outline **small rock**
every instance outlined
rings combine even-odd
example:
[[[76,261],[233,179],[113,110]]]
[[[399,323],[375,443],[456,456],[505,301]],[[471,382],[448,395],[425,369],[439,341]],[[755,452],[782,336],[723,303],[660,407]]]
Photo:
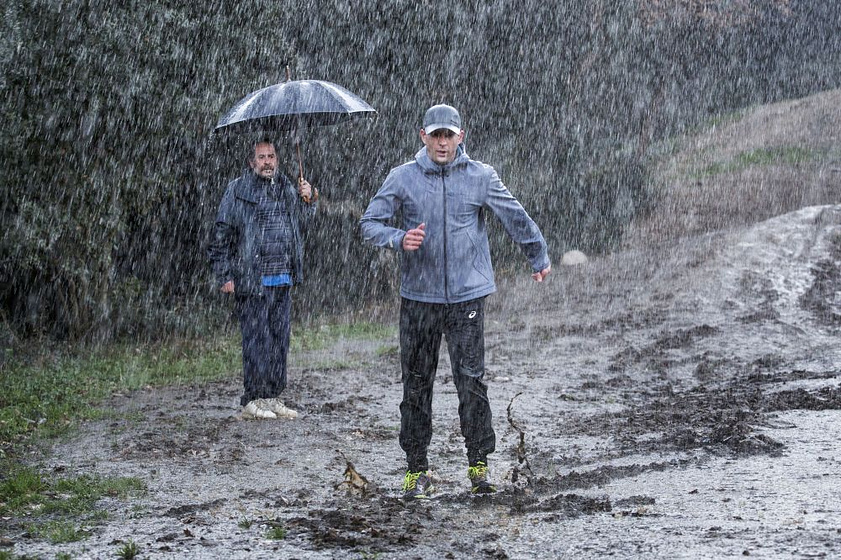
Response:
[[[562,257],[561,262],[562,265],[569,266],[584,264],[588,262],[588,258],[585,253],[578,250],[567,251]]]

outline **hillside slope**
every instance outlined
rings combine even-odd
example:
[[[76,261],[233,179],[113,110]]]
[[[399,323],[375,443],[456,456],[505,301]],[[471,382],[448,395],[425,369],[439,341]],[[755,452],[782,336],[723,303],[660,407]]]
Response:
[[[751,108],[714,123],[692,135],[657,146],[652,151],[651,188],[656,202],[650,213],[630,227],[626,241],[629,246],[654,242],[754,223],[804,207],[838,202],[841,171],[841,90],[832,90],[804,98]]]

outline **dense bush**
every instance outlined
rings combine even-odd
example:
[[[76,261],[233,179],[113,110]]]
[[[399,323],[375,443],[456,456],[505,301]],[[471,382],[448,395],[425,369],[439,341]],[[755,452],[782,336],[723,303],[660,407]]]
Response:
[[[322,191],[322,212],[309,240],[308,284],[297,293],[297,306],[308,313],[328,312],[394,293],[394,259],[360,243],[355,221],[390,167],[409,159],[420,146],[417,131],[424,108],[442,100],[458,106],[464,114],[469,154],[494,166],[544,230],[556,259],[569,247],[598,251],[617,241],[627,221],[646,203],[645,160],[650,143],[732,109],[839,86],[839,13],[832,0],[751,3],[752,12],[738,12],[738,3],[722,3],[715,17],[685,9],[693,2],[668,3],[577,0],[558,4],[528,0],[436,4],[409,0],[296,2],[258,0],[250,3],[162,1],[108,3],[98,0],[8,2],[0,26],[0,103],[5,133],[0,140],[0,216],[0,309],[5,325],[16,333],[105,340],[124,335],[146,337],[197,329],[218,300],[209,281],[204,249],[217,203],[226,182],[242,170],[248,138],[217,137],[211,130],[221,114],[247,92],[284,80],[288,65],[294,78],[328,79],[357,92],[379,110],[378,119],[303,134],[306,174]],[[493,241],[500,270],[521,270],[522,260],[496,230]],[[283,150],[294,173],[289,138],[279,138]]]

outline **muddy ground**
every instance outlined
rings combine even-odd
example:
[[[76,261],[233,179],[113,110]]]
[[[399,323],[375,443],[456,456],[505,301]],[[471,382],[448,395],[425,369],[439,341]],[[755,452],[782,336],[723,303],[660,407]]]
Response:
[[[839,388],[841,308],[841,207],[811,207],[750,227],[615,254],[573,267],[557,266],[545,285],[536,285],[526,277],[504,284],[488,301],[486,362],[498,444],[490,463],[501,492],[489,497],[471,497],[446,352],[443,348],[434,404],[434,433],[430,456],[440,491],[435,499],[408,504],[398,499],[404,464],[397,440],[401,391],[396,337],[377,342],[340,341],[328,351],[294,355],[286,401],[302,413],[295,421],[247,421],[239,419],[239,375],[219,384],[146,391],[114,397],[111,405],[125,413],[121,419],[87,424],[74,440],[56,445],[46,464],[60,477],[91,473],[142,478],[150,490],[144,498],[103,503],[111,518],[93,526],[86,541],[55,546],[11,530],[14,553],[50,558],[63,551],[75,558],[114,557],[121,544],[134,540],[144,558],[604,558],[838,557],[841,553],[841,399]],[[274,526],[286,529],[283,540],[266,538]]]

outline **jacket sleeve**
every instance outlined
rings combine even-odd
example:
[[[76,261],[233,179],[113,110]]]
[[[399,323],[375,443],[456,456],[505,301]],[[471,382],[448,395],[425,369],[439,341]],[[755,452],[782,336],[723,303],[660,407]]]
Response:
[[[302,234],[306,233],[316,213],[318,203],[315,199],[309,203],[304,202],[298,192],[294,182],[285,176],[283,176],[285,187],[290,194],[290,199],[298,207],[299,225]]]
[[[315,215],[318,203],[317,201],[313,201],[309,203],[304,202],[299,195],[300,204],[302,205],[301,216],[301,227],[304,232],[307,230]]]
[[[231,263],[232,249],[236,245],[238,232],[232,221],[232,215],[234,200],[234,184],[229,184],[224,194],[218,210],[217,215],[207,253],[214,276],[220,286],[233,279]]]
[[[393,170],[386,179],[382,186],[370,202],[360,221],[360,226],[363,239],[375,246],[388,248],[397,251],[402,251],[402,242],[406,232],[389,224],[396,216],[401,206],[400,186]]]
[[[533,271],[538,272],[547,268],[550,264],[547,244],[538,227],[519,202],[504,185],[493,168],[488,167],[489,173],[489,184],[486,205],[497,217],[512,240],[517,243],[530,262]]]

